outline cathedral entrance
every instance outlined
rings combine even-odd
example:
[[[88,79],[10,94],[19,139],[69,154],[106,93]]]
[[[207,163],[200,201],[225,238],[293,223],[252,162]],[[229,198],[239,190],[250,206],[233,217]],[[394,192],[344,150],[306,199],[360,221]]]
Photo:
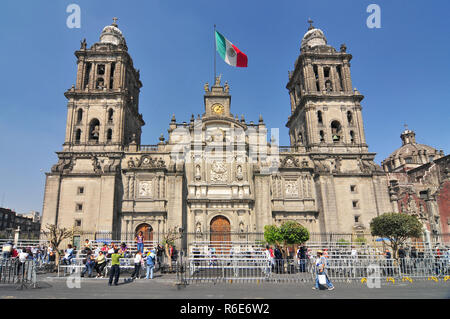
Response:
[[[216,216],[211,220],[210,227],[210,237],[211,247],[215,248],[217,253],[223,253],[224,251],[228,251],[231,247],[230,248],[231,236],[231,226],[229,221],[226,217],[222,216]]]
[[[138,225],[136,228],[135,235],[137,235],[142,231],[144,239],[145,244],[146,243],[150,241],[153,241],[153,229],[150,224],[145,223]]]

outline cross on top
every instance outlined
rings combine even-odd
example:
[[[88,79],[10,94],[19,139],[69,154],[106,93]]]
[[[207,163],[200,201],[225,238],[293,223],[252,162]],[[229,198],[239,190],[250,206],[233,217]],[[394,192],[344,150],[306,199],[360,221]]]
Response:
[[[310,24],[309,29],[309,30],[314,29],[313,25],[312,25],[314,21],[310,18],[309,18],[307,22]]]
[[[408,125],[406,124],[404,124],[405,130],[408,130]]]
[[[116,25],[116,23],[118,19],[117,17],[113,17],[113,25]]]

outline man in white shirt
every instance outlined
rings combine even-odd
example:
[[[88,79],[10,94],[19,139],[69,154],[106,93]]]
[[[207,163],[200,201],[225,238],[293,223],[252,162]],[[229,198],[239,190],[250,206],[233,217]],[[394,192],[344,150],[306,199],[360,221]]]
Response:
[[[140,278],[140,272],[142,260],[142,255],[141,251],[138,251],[135,256],[134,261],[134,267],[135,265],[134,271],[131,276],[133,278],[131,279]]]

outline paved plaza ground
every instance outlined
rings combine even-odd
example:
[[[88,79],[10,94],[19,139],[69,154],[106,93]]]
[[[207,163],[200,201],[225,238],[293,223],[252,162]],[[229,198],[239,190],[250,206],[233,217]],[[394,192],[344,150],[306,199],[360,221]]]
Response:
[[[128,276],[121,278],[118,286],[108,286],[107,279],[82,278],[79,283],[79,288],[69,288],[67,282],[68,277],[60,277],[45,275],[38,276],[38,289],[26,288],[18,291],[17,286],[0,284],[0,299],[36,298],[67,299],[77,298],[100,299],[118,298],[124,299],[237,299],[324,299],[412,299],[450,299],[450,281],[445,282],[419,281],[411,283],[407,282],[383,283],[380,288],[370,288],[360,283],[335,283],[336,290],[330,291],[311,290],[312,283],[222,283],[214,284],[210,283],[192,284],[182,287],[176,285],[176,276],[171,274],[158,275],[152,280],[141,279],[127,283]],[[77,286],[73,282],[69,286]]]

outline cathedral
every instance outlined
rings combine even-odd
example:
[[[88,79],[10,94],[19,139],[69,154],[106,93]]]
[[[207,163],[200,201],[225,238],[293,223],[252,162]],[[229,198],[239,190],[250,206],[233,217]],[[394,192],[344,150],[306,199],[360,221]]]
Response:
[[[297,221],[313,233],[347,233],[363,235],[368,233],[371,219],[386,212],[399,211],[399,198],[394,193],[395,186],[389,172],[399,166],[398,156],[380,166],[374,163],[375,153],[369,152],[365,137],[361,103],[364,97],[352,85],[350,66],[351,55],[344,44],[337,50],[328,44],[324,33],[311,25],[301,41],[300,53],[289,76],[286,87],[289,93],[291,113],[285,125],[289,128],[290,146],[279,146],[275,137],[269,138],[262,115],[255,123],[233,114],[229,85],[217,76],[214,83],[204,85],[204,114],[187,122],[177,122],[174,114],[169,124],[167,141],[162,134],[157,145],[141,144],[141,132],[145,122],[139,111],[140,75],[134,65],[122,33],[115,22],[103,29],[98,42],[89,47],[84,39],[75,54],[77,59],[76,83],[65,94],[68,101],[65,138],[62,150],[57,152],[58,160],[46,177],[42,225],[53,224],[70,228],[74,226],[86,233],[111,233],[115,239],[131,238],[139,231],[143,231],[148,240],[153,240],[153,234],[175,229],[188,233],[208,234],[210,240],[230,240],[226,233],[263,233],[265,225],[280,224],[288,220]],[[421,156],[421,160],[436,160],[444,155],[435,151],[433,159]]]

